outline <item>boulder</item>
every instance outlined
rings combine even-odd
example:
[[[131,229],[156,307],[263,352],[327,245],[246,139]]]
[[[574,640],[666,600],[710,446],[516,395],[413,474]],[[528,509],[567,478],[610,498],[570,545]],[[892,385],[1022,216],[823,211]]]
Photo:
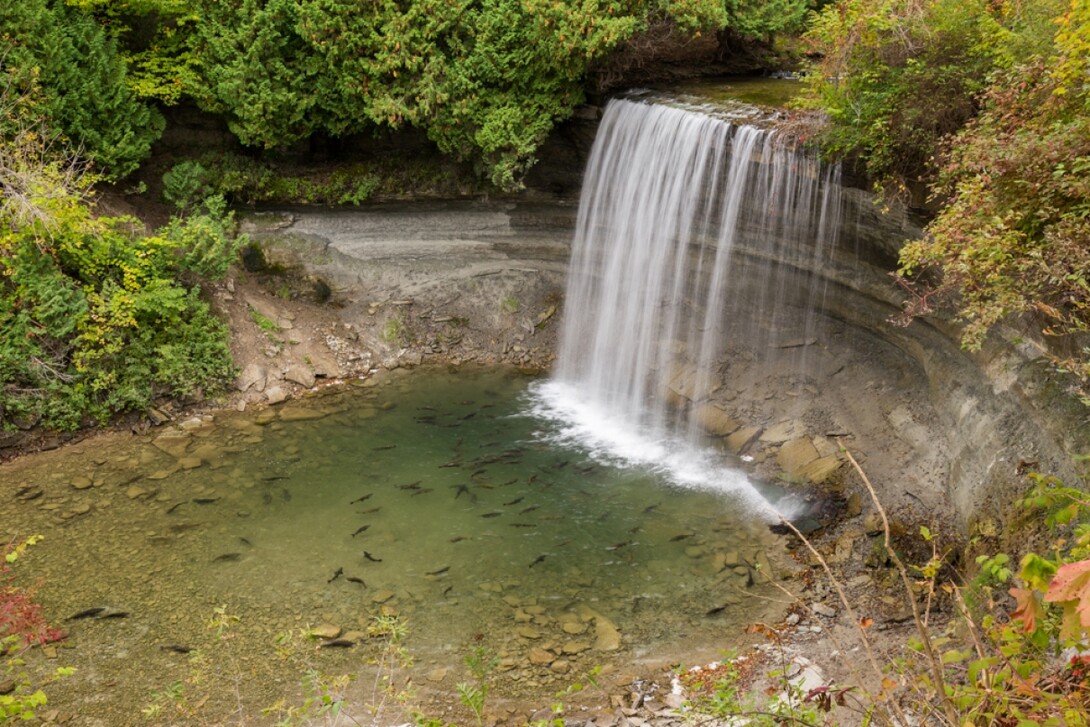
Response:
[[[696,407],[692,414],[694,419],[704,430],[713,435],[720,436],[727,436],[738,430],[741,426],[740,422],[736,421],[720,408],[708,403]]]
[[[729,450],[736,454],[742,454],[757,440],[762,430],[758,427],[742,427],[728,436],[726,439],[726,445]]]
[[[809,438],[803,437],[784,442],[777,455],[777,465],[791,477],[799,477],[805,466],[819,458],[819,454]]]

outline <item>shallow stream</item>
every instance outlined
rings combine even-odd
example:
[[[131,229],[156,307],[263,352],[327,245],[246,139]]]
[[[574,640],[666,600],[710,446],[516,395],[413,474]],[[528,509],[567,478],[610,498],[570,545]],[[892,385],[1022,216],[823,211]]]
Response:
[[[154,429],[145,436],[113,434],[2,466],[4,536],[46,535],[20,566],[24,578],[41,579],[38,595],[50,619],[72,631],[48,665],[77,665],[79,672],[50,688],[52,706],[86,724],[136,724],[152,692],[194,677],[192,658],[172,647],[199,648],[212,660],[186,697],[211,716],[241,709],[261,724],[260,709],[298,690],[301,664],[332,673],[365,672],[380,647],[362,634],[380,613],[397,615],[406,628],[405,648],[413,658],[416,690],[446,695],[456,704],[455,685],[469,676],[462,658],[479,646],[498,658],[492,677],[494,698],[548,701],[553,693],[596,665],[624,674],[673,661],[692,663],[743,639],[741,625],[766,618],[777,593],[761,581],[780,555],[764,517],[736,493],[679,487],[666,474],[609,460],[559,432],[563,425],[526,413],[535,408],[534,380],[510,371],[423,371],[362,381],[257,413],[228,412]],[[291,660],[274,648],[275,635],[320,624],[333,625],[361,643],[355,647],[319,648],[320,641],[298,642]],[[350,706],[380,702],[369,676],[344,689]],[[241,620],[220,640],[207,625],[220,605]],[[91,608],[106,608],[94,617],[64,620]]]

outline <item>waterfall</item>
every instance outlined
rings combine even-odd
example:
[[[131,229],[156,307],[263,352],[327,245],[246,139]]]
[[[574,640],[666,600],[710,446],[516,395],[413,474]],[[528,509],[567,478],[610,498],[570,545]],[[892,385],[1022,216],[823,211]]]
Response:
[[[574,240],[555,378],[539,392],[547,413],[569,424],[568,432],[621,459],[664,467],[680,482],[734,490],[746,490],[744,475],[707,470],[708,453],[702,449],[701,405],[716,389],[732,345],[744,344],[752,353],[746,365],[764,366],[774,357],[792,356],[794,366],[805,366],[805,342],[815,334],[815,310],[825,292],[818,271],[833,240],[840,210],[838,167],[823,165],[813,153],[795,149],[775,131],[731,123],[708,113],[618,98],[608,104],[587,165]]]

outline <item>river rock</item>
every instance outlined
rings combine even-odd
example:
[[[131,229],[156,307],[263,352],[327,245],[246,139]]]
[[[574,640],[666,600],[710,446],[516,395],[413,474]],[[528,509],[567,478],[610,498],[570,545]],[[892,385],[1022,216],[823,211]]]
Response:
[[[323,639],[335,639],[342,634],[342,627],[329,623],[323,623],[309,629],[309,635]]]
[[[587,625],[579,621],[565,621],[562,625],[562,629],[566,634],[573,635],[579,635],[585,633],[587,629]]]
[[[516,632],[522,638],[533,640],[541,638],[541,633],[536,629],[530,626],[522,626],[517,629]]]
[[[595,639],[594,648],[598,651],[614,651],[620,648],[621,644],[621,635],[615,626],[607,619],[603,616],[599,615],[595,622]]]
[[[243,370],[236,381],[236,389],[241,392],[245,392],[252,387],[258,392],[264,391],[266,385],[268,372],[266,368],[256,363],[249,363]]]
[[[189,433],[179,430],[172,429],[164,432],[155,438],[152,443],[157,448],[176,458],[183,456],[185,453],[191,440]]]
[[[554,654],[544,649],[538,647],[534,647],[530,651],[528,656],[530,663],[536,666],[546,665],[552,663],[555,658]]]
[[[736,421],[720,408],[711,404],[702,404],[695,409],[692,415],[695,420],[704,430],[713,435],[720,436],[727,436],[738,430],[741,426],[740,422]]]
[[[308,367],[301,365],[293,365],[284,374],[284,379],[298,384],[307,388],[313,387],[316,380],[314,372]]]
[[[321,411],[300,406],[293,405],[284,407],[280,413],[280,420],[289,422],[294,421],[314,420],[323,418],[327,415]]]
[[[178,465],[185,470],[189,470],[198,468],[202,465],[203,461],[200,457],[194,456],[187,456],[178,459]]]
[[[570,662],[563,659],[554,660],[550,666],[551,671],[558,674],[565,674],[569,672],[571,668]]]
[[[591,646],[589,642],[572,640],[563,644],[561,648],[561,652],[566,655],[576,655],[581,653],[590,649]]]
[[[802,437],[785,442],[777,454],[777,465],[791,477],[798,477],[806,465],[818,459],[819,454],[809,438]]]
[[[371,600],[376,604],[383,604],[393,599],[396,595],[394,591],[390,590],[381,590],[374,594]]]
[[[269,404],[277,404],[285,401],[288,397],[287,392],[279,385],[267,387],[264,393]],[[259,417],[254,420],[259,424],[263,423]],[[269,420],[271,422],[271,416]]]
[[[131,499],[136,499],[148,494],[148,491],[144,488],[137,485],[133,485],[126,489],[126,495]]]
[[[832,618],[837,615],[837,611],[833,608],[821,602],[814,602],[811,606],[811,610],[816,614],[828,618]]]
[[[70,485],[77,490],[83,490],[92,487],[93,483],[90,478],[83,476],[76,476],[70,481]]]

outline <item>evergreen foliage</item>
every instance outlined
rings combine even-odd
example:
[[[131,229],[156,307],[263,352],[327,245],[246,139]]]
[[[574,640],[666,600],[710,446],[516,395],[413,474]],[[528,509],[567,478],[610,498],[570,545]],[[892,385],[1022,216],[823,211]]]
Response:
[[[0,5],[0,41],[7,50],[0,59],[0,75],[25,91],[33,90],[37,102],[33,109],[49,126],[61,132],[93,162],[105,177],[117,179],[131,173],[148,154],[151,145],[163,131],[163,120],[159,112],[135,97],[126,82],[126,64],[119,54],[115,40],[88,14],[57,0],[21,0]]]

